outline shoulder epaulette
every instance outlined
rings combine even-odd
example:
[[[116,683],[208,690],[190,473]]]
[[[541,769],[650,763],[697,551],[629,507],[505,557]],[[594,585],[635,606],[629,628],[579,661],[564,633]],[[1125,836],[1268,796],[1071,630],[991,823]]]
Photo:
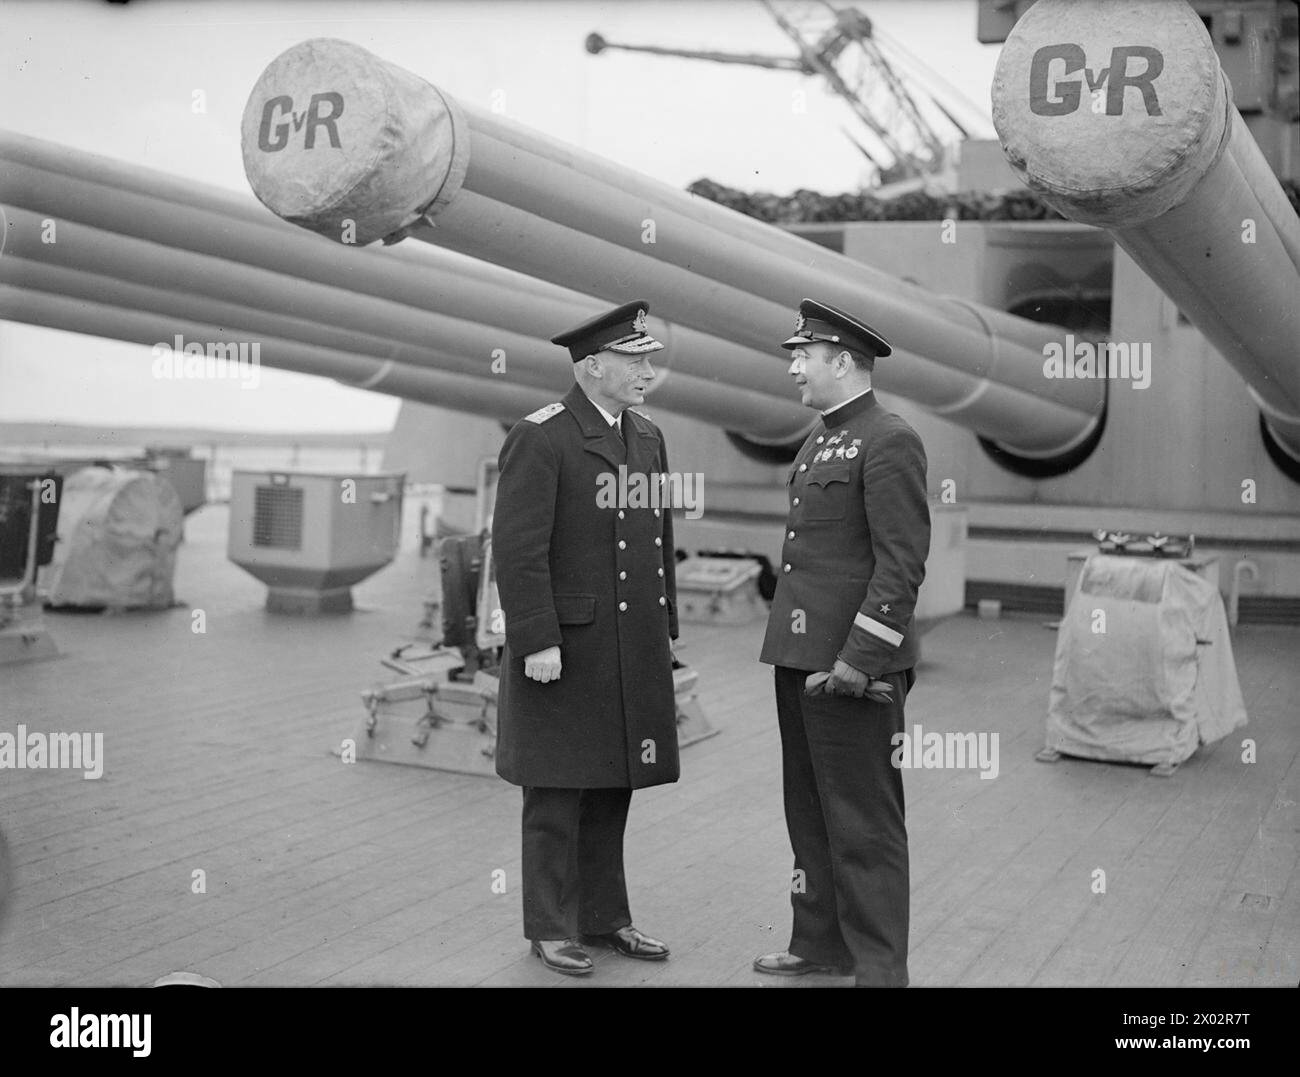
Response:
[[[552,418],[556,415],[565,410],[565,405],[561,402],[557,402],[545,406],[530,414],[524,417],[524,421],[540,424]]]

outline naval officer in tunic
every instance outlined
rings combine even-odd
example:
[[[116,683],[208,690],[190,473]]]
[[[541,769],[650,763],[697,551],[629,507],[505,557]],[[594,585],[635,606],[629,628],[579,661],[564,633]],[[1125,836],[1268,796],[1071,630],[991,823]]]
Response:
[[[799,309],[795,334],[782,344],[793,353],[790,369],[805,403],[823,414],[800,450],[787,477],[789,507],[781,564],[760,660],[773,665],[783,758],[784,809],[795,859],[791,890],[793,925],[788,950],[756,958],[755,970],[782,975],[828,972],[852,973],[859,985],[906,987],[909,907],[908,853],[901,772],[891,765],[892,735],[904,732],[904,700],[914,679],[917,646],[913,612],[930,544],[924,445],[908,423],[880,406],[870,386],[874,362],[892,352],[887,341],[864,322],[834,307],[805,298]]]
[[[501,451],[492,533],[493,553],[505,627],[498,714],[497,773],[523,789],[522,882],[524,933],[547,968],[569,975],[589,973],[594,966],[584,946],[599,945],[628,957],[656,960],[668,957],[668,947],[632,927],[623,866],[623,834],[633,789],[677,781],[679,769],[671,642],[677,635],[671,510],[660,497],[646,497],[647,484],[667,475],[666,449],[659,427],[636,410],[655,374],[647,355],[664,347],[646,331],[647,303],[636,300],[551,338],[570,353],[576,383],[563,399],[524,418],[509,432]]]

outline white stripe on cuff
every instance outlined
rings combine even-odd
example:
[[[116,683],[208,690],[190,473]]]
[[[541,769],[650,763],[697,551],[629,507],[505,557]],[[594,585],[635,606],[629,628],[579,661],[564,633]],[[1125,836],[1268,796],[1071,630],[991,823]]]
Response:
[[[859,612],[855,615],[854,622],[856,626],[881,639],[895,647],[899,646],[904,638],[903,634]]]

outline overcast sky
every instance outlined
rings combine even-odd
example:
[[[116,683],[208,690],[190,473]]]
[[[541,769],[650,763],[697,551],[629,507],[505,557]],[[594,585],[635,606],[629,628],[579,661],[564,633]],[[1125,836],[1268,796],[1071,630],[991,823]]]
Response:
[[[309,37],[346,38],[435,83],[466,103],[502,107],[508,117],[679,187],[705,176],[733,186],[785,193],[802,186],[832,193],[856,188],[868,179],[860,156],[840,131],[857,125],[847,107],[815,81],[796,74],[612,51],[593,57],[582,48],[586,34],[597,30],[612,42],[789,55],[793,47],[756,0],[656,0],[636,3],[408,0],[369,0],[365,3],[136,0],[126,6],[81,1],[60,3],[0,0],[0,127],[250,194],[240,161],[239,122],[249,91],[264,67],[283,50]],[[399,401],[316,378],[263,368],[261,391],[245,392],[234,382],[172,382],[161,404],[146,347],[0,321],[0,420],[51,420],[268,429],[375,429],[390,426]],[[975,0],[856,0],[882,31],[945,77],[957,92],[945,102],[965,99],[983,137],[990,137],[988,92],[999,47],[977,44]],[[207,112],[193,112],[194,91],[203,90]],[[800,89],[805,109],[792,107]]]

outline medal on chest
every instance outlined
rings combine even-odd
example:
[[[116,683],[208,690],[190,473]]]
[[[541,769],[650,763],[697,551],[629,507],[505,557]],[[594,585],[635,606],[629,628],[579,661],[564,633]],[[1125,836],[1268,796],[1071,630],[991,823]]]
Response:
[[[842,442],[847,435],[847,430],[843,430],[827,440],[826,447],[816,454],[813,459],[814,464],[836,459],[851,458]]]

